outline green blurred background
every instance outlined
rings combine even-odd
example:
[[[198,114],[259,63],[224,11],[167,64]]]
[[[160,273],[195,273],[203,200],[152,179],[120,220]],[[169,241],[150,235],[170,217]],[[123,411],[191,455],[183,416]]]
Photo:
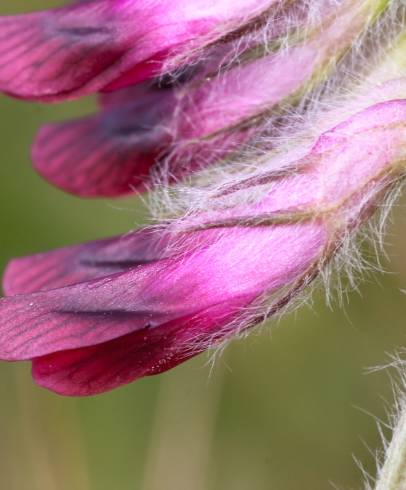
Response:
[[[362,487],[362,474],[354,459],[360,460],[367,471],[374,474],[375,452],[381,447],[376,417],[385,421],[393,396],[388,372],[366,374],[366,368],[387,363],[389,353],[406,344],[405,314],[406,302],[401,289],[406,287],[406,214],[402,203],[397,204],[387,238],[389,260],[384,261],[388,273],[374,275],[361,285],[359,293],[350,294],[348,305],[329,309],[319,293],[312,308],[305,307],[246,340],[232,344],[211,370],[205,354],[159,377],[147,378],[107,394],[87,399],[62,398],[37,387],[31,382],[29,365],[0,363],[0,488],[6,490],[284,490],[358,489]],[[115,202],[79,200],[48,187],[30,168],[29,145],[36,130],[43,121],[62,119],[91,111],[94,103],[89,100],[57,106],[33,105],[0,97],[1,190],[0,194],[1,268],[12,257],[127,231],[143,221],[145,214],[142,204],[135,198]],[[44,0],[1,1],[0,15],[45,7],[58,4]]]

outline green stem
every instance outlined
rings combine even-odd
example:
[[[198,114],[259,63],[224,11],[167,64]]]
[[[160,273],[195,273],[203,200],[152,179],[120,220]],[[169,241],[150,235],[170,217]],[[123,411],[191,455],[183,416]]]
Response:
[[[406,489],[406,407],[404,407],[394,432],[393,438],[386,454],[386,459],[380,473],[378,481],[375,490],[402,490]]]

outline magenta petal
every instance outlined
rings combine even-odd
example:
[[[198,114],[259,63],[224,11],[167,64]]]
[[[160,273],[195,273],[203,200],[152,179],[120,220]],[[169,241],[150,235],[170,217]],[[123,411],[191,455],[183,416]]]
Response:
[[[51,354],[33,360],[33,377],[38,384],[59,394],[71,396],[88,396],[107,391],[145,376],[159,374],[200,353],[203,349],[195,346],[193,340],[197,335],[203,347],[213,339],[213,333],[236,314],[242,302],[240,298],[237,304],[218,305],[190,316],[167,323],[158,328],[145,329],[96,346]]]
[[[48,181],[67,192],[84,197],[113,197],[132,192],[136,189],[143,190],[144,184],[148,182],[150,169],[160,154],[171,141],[167,121],[171,114],[174,104],[172,92],[151,92],[140,100],[127,105],[105,110],[102,114],[68,122],[44,126],[38,133],[32,149],[32,156],[36,170]]]
[[[85,95],[104,90],[114,90],[149,79],[159,74],[165,59],[176,51],[180,53],[190,43],[216,29],[221,25],[238,26],[250,12],[254,15],[263,8],[266,1],[251,0],[247,6],[246,0],[238,0],[235,10],[227,3],[197,0],[190,4],[182,0],[171,2],[137,2],[126,0],[90,0],[67,7],[29,14],[4,17],[0,19],[0,90],[17,97],[47,101],[54,101]]]
[[[60,288],[68,285],[93,279],[131,268],[157,260],[162,254],[165,243],[165,237],[161,235],[155,230],[143,229],[126,235],[63,248],[52,251],[12,260],[7,266],[3,280],[3,289],[6,295],[27,294],[42,290]]]
[[[4,360],[26,360],[44,356],[56,352],[98,345],[134,332],[143,331],[146,335],[149,330],[159,329],[172,321],[176,322],[187,316],[192,316],[200,309],[207,309],[218,304],[229,305],[240,300],[240,307],[247,303],[246,297],[253,299],[253,295],[238,295],[228,302],[211,297],[203,298],[200,306],[193,296],[188,302],[187,292],[192,286],[187,282],[169,290],[169,284],[165,287],[166,299],[162,300],[162,292],[159,283],[165,272],[165,266],[160,263],[124,273],[108,276],[94,281],[77,284],[63,288],[31,294],[6,297],[0,303],[2,324],[0,331],[0,358]]]
[[[246,230],[238,229],[226,235],[214,230],[203,234],[196,250],[175,258],[164,259],[94,280],[56,289],[31,294],[8,297],[0,301],[0,358],[6,360],[31,359],[55,352],[97,345],[136,331],[154,329],[217,305],[238,304],[243,307],[266,290],[274,290],[300,276],[317,257],[326,235],[323,226],[303,224],[299,226],[281,227],[271,231],[263,228]],[[279,249],[284,250],[283,260],[278,262]],[[275,254],[269,254],[270,247],[274,247]],[[286,251],[287,243],[291,247]]]
[[[193,38],[195,33],[206,32],[212,22],[205,19],[190,20],[184,17],[170,21],[165,20],[166,10],[177,7],[156,5],[140,6],[125,0],[89,0],[66,7],[28,14],[0,18],[0,90],[15,97],[52,102],[86,95],[105,89],[112,90],[145,80],[157,75],[165,58],[172,48]]]

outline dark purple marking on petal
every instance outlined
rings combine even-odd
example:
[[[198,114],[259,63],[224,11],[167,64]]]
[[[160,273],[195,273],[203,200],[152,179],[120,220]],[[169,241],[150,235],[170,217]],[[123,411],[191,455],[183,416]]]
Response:
[[[0,89],[12,95],[23,98],[49,100],[57,100],[78,92],[90,82],[103,77],[113,66],[117,67],[116,77],[120,75],[120,62],[131,46],[128,36],[121,34],[126,31],[122,25],[124,17],[117,14],[108,0],[98,0],[75,4],[71,6],[42,12],[0,18]],[[115,77],[110,75],[108,80],[104,83],[100,80],[102,86]]]
[[[87,281],[149,263],[161,259],[164,253],[167,237],[154,229],[142,229],[125,235],[68,247],[12,260],[7,266],[3,280],[3,290],[7,296],[32,293],[36,291],[59,288],[76,283]]]
[[[186,304],[180,300],[180,296],[184,297],[183,289],[168,290],[165,300],[161,295],[162,283],[159,279],[171,274],[171,260],[162,260],[131,269],[125,272],[112,274],[105,277],[60,288],[24,295],[11,296],[0,300],[0,358],[7,360],[24,360],[62,350],[73,349],[102,343],[138,330],[157,326],[195,310],[196,304]]]
[[[150,169],[172,141],[169,122],[173,113],[175,101],[172,92],[158,91],[146,95],[141,99],[126,105],[115,106],[98,115],[88,117],[78,120],[44,126],[38,133],[32,149],[32,156],[36,170],[48,181],[67,192],[84,197],[114,197],[140,190],[148,183]]]

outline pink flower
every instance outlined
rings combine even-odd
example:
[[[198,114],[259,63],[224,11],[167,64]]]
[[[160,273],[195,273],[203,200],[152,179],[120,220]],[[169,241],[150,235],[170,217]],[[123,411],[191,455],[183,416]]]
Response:
[[[0,20],[1,63],[0,68],[0,90],[17,97],[38,100],[53,101],[80,96],[103,90],[112,90],[148,79],[159,75],[163,64],[168,56],[181,55],[192,49],[196,49],[206,42],[213,41],[240,27],[244,23],[253,21],[277,0],[199,0],[162,2],[158,0],[89,0],[74,3],[70,6],[37,13],[6,17]]]
[[[52,11],[0,19],[0,89],[15,96],[43,101],[56,101],[102,91],[100,113],[80,120],[48,125],[39,130],[32,152],[36,169],[50,182],[69,192],[87,197],[116,196],[135,190],[145,190],[157,183],[169,212],[158,213],[161,225],[123,236],[14,260],[8,266],[3,283],[7,297],[0,301],[0,358],[11,361],[31,360],[36,383],[64,395],[92,395],[167,369],[250,328],[284,309],[315,279],[404,174],[406,110],[403,79],[368,91],[368,98],[356,95],[337,110],[308,112],[312,88],[330,89],[329,73],[342,73],[354,62],[364,38],[370,52],[375,19],[386,10],[381,2],[348,0],[286,3],[276,0],[173,1],[90,0]],[[291,128],[289,114],[299,101],[302,107],[294,115],[307,121],[301,134]],[[168,190],[168,185],[194,173],[194,177]],[[364,88],[375,84],[372,74]],[[285,148],[274,135],[289,143]]]
[[[291,150],[280,165],[278,156],[266,162],[263,167],[230,186],[225,185],[211,196],[212,210],[197,212],[160,230],[140,231],[126,237],[74,247],[11,262],[5,277],[6,292],[13,295],[0,302],[0,357],[7,360],[33,360],[33,378],[41,385],[64,395],[89,395],[105,391],[143,376],[160,373],[276,313],[310,283],[340,247],[354,228],[371,215],[377,203],[404,171],[406,126],[406,101],[390,100],[362,110],[319,136],[311,147],[304,145]],[[247,196],[258,196],[253,200],[247,202]]]

